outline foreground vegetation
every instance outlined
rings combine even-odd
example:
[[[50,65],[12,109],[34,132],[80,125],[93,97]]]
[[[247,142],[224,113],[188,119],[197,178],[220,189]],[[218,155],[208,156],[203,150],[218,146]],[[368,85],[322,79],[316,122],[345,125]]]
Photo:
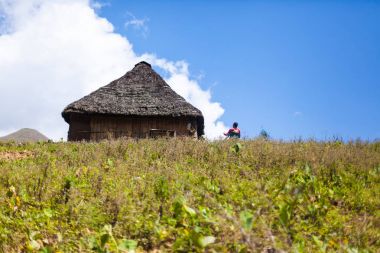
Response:
[[[284,143],[264,140],[211,142],[179,139],[161,140],[128,140],[97,143],[47,143],[20,145],[0,143],[0,252],[165,252],[169,251],[188,252],[282,252],[380,252],[380,143],[353,142],[345,144],[338,141],[318,143],[313,141]]]

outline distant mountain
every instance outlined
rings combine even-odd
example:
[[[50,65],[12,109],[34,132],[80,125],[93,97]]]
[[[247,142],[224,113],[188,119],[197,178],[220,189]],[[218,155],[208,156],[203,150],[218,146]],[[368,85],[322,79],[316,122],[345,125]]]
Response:
[[[27,128],[24,128],[5,136],[1,137],[0,136],[0,141],[7,142],[5,141],[25,142],[30,142],[47,141],[50,139],[48,138],[36,130]]]

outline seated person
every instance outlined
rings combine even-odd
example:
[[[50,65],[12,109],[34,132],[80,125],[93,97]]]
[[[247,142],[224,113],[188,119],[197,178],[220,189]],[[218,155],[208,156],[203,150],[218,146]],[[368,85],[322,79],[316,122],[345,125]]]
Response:
[[[236,122],[233,123],[233,128],[229,129],[228,132],[227,132],[223,134],[229,138],[240,138],[240,129],[238,127],[238,123]]]

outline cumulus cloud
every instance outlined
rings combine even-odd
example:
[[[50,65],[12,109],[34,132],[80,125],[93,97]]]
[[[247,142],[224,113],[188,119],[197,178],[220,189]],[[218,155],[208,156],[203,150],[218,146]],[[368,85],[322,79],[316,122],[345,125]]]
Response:
[[[1,24],[0,41],[0,133],[24,127],[36,128],[53,139],[66,138],[68,126],[61,117],[60,113],[66,105],[75,100],[119,77],[141,60],[150,61],[155,68],[160,68],[166,72],[169,85],[178,93],[201,110],[205,117],[206,136],[213,139],[225,130],[224,124],[218,120],[224,111],[221,105],[212,101],[210,91],[201,89],[198,82],[191,78],[187,63],[182,61],[170,61],[148,53],[141,55],[135,53],[132,45],[127,38],[115,32],[112,24],[104,18],[98,16],[93,7],[91,2],[87,0],[0,0],[0,20]]]

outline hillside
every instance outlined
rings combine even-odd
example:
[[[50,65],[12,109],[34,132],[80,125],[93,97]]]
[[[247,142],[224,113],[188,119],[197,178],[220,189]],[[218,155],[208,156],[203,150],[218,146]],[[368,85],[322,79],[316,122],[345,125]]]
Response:
[[[17,143],[33,142],[44,141],[48,141],[48,138],[36,130],[28,128],[24,128],[5,136],[1,137],[0,138],[0,143],[1,141],[5,142],[9,141],[13,141]]]
[[[0,144],[0,154],[23,154],[23,156],[0,156],[0,252],[225,252],[378,252],[380,248],[380,143],[302,142],[291,142],[287,143],[263,140],[210,142],[187,139],[130,140],[94,143],[40,143],[19,146],[8,143]]]

